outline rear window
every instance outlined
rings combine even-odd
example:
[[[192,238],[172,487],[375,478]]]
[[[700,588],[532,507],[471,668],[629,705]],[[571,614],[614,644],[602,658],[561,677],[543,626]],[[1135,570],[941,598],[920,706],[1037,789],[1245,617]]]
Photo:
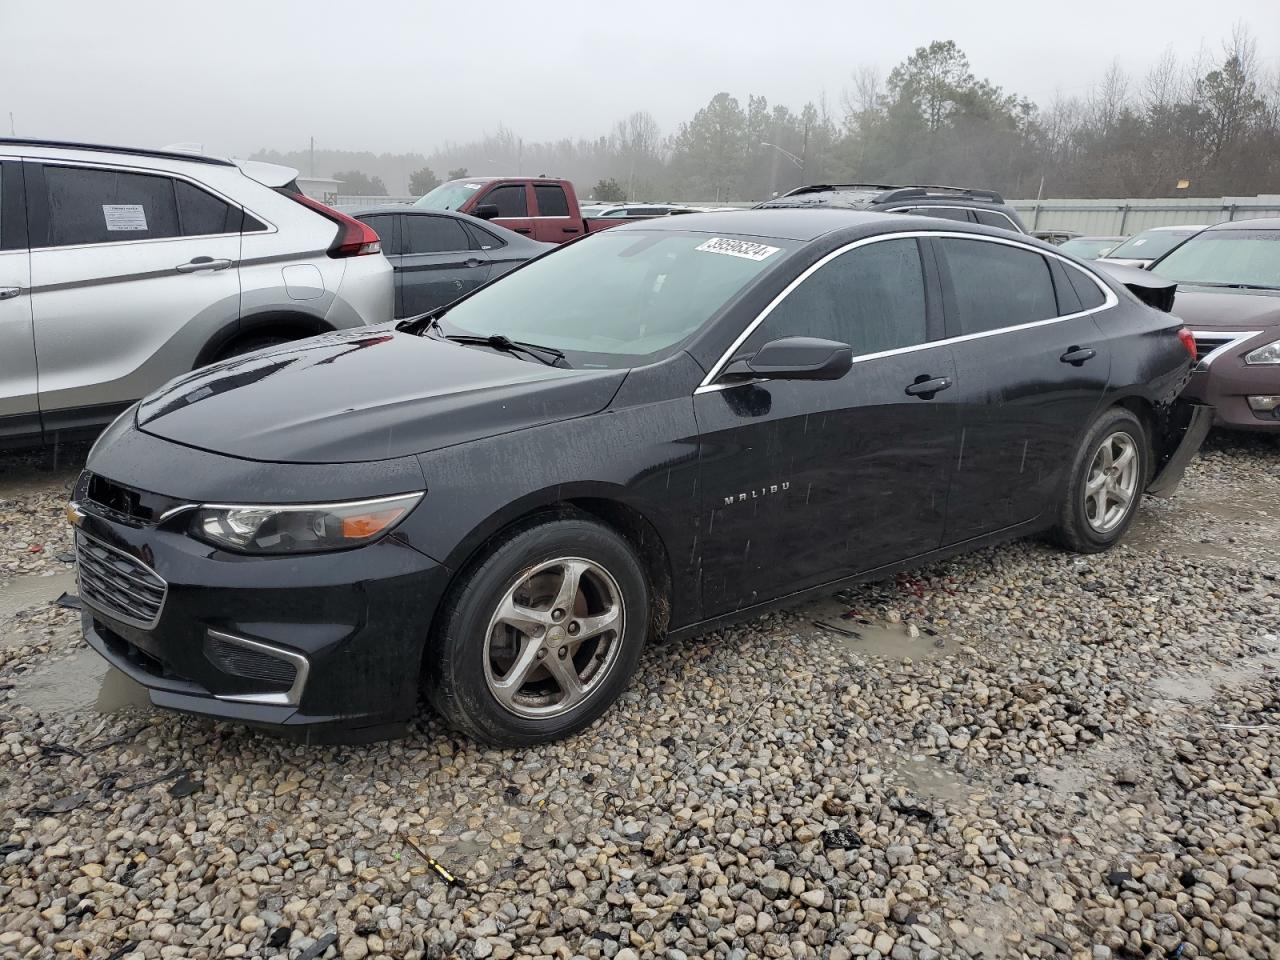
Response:
[[[553,184],[543,185],[538,183],[534,187],[539,216],[549,217],[566,217],[571,216],[565,192],[561,186]]]
[[[1057,317],[1058,309],[1048,264],[1042,255],[1019,247],[990,241],[943,238],[937,241],[943,250],[954,295],[954,308],[960,334],[970,334],[1000,329]]]

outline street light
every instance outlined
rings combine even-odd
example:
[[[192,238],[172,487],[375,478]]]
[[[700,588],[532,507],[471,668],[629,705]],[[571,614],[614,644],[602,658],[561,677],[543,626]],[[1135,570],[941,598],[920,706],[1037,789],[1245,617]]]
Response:
[[[803,159],[775,144],[768,142],[761,142],[760,146],[773,148],[790,160],[794,164],[803,172],[805,164]]]

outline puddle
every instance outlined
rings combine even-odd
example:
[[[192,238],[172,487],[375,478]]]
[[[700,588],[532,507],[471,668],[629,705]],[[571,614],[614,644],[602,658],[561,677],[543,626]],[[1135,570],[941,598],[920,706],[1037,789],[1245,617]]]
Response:
[[[1280,669],[1280,638],[1269,637],[1270,649],[1256,655],[1240,659],[1231,665],[1157,678],[1150,685],[1160,699],[1183,701],[1192,704],[1200,704],[1212,700],[1218,688],[1234,686],[1251,681],[1266,673],[1272,673]]]
[[[22,610],[42,605],[54,600],[64,592],[77,593],[76,580],[73,569],[51,575],[32,575],[17,577],[0,586],[0,622],[7,620]]]
[[[924,627],[917,627],[918,636],[911,636],[912,628],[903,623],[890,623],[869,618],[842,618],[849,610],[848,605],[834,599],[818,601],[797,609],[797,613],[809,620],[813,628],[835,638],[847,649],[875,658],[923,660],[946,656],[955,651],[958,647],[943,634],[933,635],[924,632]]]
[[[13,700],[41,713],[69,713],[90,710],[100,713],[112,713],[130,707],[150,708],[150,700],[144,688],[108,664],[92,649],[82,648],[66,658],[45,664],[24,675],[18,680],[12,693]]]
[[[888,765],[894,774],[903,781],[910,791],[920,797],[940,801],[965,802],[973,795],[983,793],[981,788],[967,781],[959,774],[929,757],[912,757],[903,762],[895,762]]]

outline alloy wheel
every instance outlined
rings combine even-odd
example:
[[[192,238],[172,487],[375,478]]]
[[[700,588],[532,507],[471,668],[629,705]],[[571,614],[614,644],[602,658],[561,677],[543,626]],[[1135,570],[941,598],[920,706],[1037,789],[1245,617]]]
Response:
[[[603,683],[620,652],[625,624],[625,606],[615,578],[602,565],[580,558],[556,558],[524,571],[505,593],[490,620],[485,639],[484,658],[485,679],[491,693],[505,709],[521,717],[543,719],[562,715],[584,701]]]
[[[1128,432],[1118,431],[1107,436],[1097,450],[1089,467],[1084,490],[1084,510],[1086,519],[1092,529],[1098,533],[1110,533],[1124,521],[1138,492],[1141,461],[1136,441]]]

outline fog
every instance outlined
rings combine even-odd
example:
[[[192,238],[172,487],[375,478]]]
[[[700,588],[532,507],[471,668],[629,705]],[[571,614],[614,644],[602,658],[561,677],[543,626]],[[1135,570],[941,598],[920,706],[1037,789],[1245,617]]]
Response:
[[[1087,92],[1115,61],[1137,76],[1149,70],[1167,50],[1188,61],[1204,48],[1215,52],[1237,22],[1253,31],[1262,67],[1274,71],[1280,55],[1280,5],[1273,0],[1216,3],[1169,0],[1160,4],[1006,2],[857,4],[846,2],[646,2],[341,3],[222,0],[216,3],[135,2],[2,0],[0,27],[6,45],[0,64],[0,123],[18,135],[146,145],[196,141],[212,152],[245,155],[263,148],[284,151],[305,148],[312,137],[325,149],[431,153],[446,143],[472,140],[501,127],[531,141],[597,137],[633,111],[648,111],[664,133],[672,133],[720,90],[798,107],[825,94],[834,112],[857,67],[868,65],[885,71],[931,40],[953,40],[967,55],[976,75],[1038,103]]]

